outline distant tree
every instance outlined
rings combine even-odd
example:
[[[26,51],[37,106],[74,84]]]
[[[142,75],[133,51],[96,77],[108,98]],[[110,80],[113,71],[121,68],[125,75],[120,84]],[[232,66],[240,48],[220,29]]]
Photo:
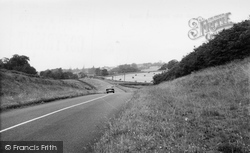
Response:
[[[0,59],[0,68],[4,68],[4,63],[2,59]]]
[[[9,63],[9,58],[4,57],[4,58],[0,60],[0,68],[10,69],[9,66],[8,61]]]
[[[86,73],[82,72],[80,72],[78,73],[80,78],[83,78],[87,77]]]
[[[61,79],[78,79],[78,75],[76,74],[71,73],[73,72],[68,71],[67,72],[63,72],[62,74],[63,78],[62,76]]]
[[[93,65],[93,67],[88,69],[88,74],[95,74],[95,67]]]
[[[83,66],[81,70],[81,72],[85,73],[85,75],[87,71],[84,66]]]
[[[113,75],[118,73],[118,67],[114,67],[116,68],[111,69],[109,72],[110,75]]]
[[[100,68],[96,68],[95,71],[95,75],[100,76],[101,76],[101,69]]]
[[[69,79],[73,77],[73,73],[68,71],[69,72],[64,72],[63,75],[63,79]]]
[[[72,68],[71,67],[66,71],[70,72],[73,72]]]
[[[72,78],[70,79],[78,79],[78,75],[77,74],[73,74]]]
[[[123,73],[136,72],[141,71],[137,68],[138,67],[132,64],[130,66],[129,64],[125,64],[123,65],[119,65],[117,69],[116,68],[118,74],[119,73]]]
[[[53,74],[53,78],[56,79],[64,79],[63,72],[62,68],[56,68],[58,69],[54,69],[52,70]]]
[[[107,69],[103,69],[102,71],[101,69],[101,74],[102,76],[106,76],[109,75],[108,70]]]
[[[131,66],[132,67],[135,69],[138,69],[138,67],[136,63],[132,63]]]
[[[41,71],[40,74],[40,76],[47,78],[55,78],[53,72],[50,70],[44,70],[46,71]]]

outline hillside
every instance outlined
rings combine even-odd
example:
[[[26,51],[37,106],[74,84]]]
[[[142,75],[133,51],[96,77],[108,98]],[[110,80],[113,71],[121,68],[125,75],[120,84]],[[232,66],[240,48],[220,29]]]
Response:
[[[204,43],[200,46],[196,48],[191,52],[187,55],[182,58],[181,61],[168,71],[162,74],[154,75],[154,84],[158,84],[164,81],[172,80],[192,73],[206,68],[213,67],[226,64],[232,61],[237,60],[241,60],[245,58],[250,57],[250,20],[246,20],[239,23],[234,24],[233,27],[222,31],[216,35],[214,39],[210,40],[206,43]]]
[[[96,91],[93,87],[86,83],[75,80],[60,80],[46,79],[40,78],[36,76],[30,75],[16,71],[11,71],[0,69],[1,87],[1,102],[0,109],[3,110],[7,108],[11,108],[38,103],[46,102],[58,99],[79,96],[83,95],[96,93]]]
[[[225,65],[210,68],[170,81],[162,83],[158,85],[140,89],[134,95],[131,101],[127,103],[119,117],[111,120],[107,125],[107,129],[104,135],[94,147],[94,152],[180,152],[185,152],[192,153],[196,152],[219,153],[246,153],[250,152],[250,57],[240,61],[235,61]]]

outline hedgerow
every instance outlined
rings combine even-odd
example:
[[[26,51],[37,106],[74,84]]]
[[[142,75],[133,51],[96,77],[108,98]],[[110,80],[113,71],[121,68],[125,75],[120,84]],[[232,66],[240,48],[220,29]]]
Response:
[[[168,71],[164,73],[155,75],[153,79],[154,79],[154,84],[158,84],[164,81],[172,80],[189,74],[196,71],[210,67],[218,66],[219,65],[223,65],[237,59],[243,59],[250,56],[250,20],[246,20],[239,23],[234,24],[232,28],[221,31],[219,34],[215,35],[214,39],[213,39],[208,42],[203,44],[197,48],[196,48],[186,56],[176,65]]]

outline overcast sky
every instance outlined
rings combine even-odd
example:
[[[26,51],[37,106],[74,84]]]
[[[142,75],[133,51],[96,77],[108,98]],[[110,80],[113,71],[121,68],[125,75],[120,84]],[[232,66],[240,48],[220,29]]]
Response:
[[[172,59],[179,60],[193,50],[194,46],[198,46],[207,40],[203,37],[196,40],[189,39],[188,32],[191,28],[188,25],[188,21],[192,18],[196,18],[200,16],[206,19],[224,13],[231,12],[230,20],[236,23],[244,20],[248,18],[250,14],[250,0],[0,0],[0,58],[6,57],[10,58],[13,54],[25,55],[30,58],[30,64],[35,67],[38,71],[55,68],[72,68],[112,66],[123,64],[154,62],[162,61],[167,62]]]

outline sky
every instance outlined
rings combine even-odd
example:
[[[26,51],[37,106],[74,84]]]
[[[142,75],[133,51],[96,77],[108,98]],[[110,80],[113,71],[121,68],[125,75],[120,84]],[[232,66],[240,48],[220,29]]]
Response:
[[[37,71],[56,68],[82,68],[110,66],[117,66],[123,64],[155,62],[167,62],[173,59],[180,60],[184,56],[193,51],[194,46],[198,47],[207,40],[203,37],[192,41],[188,36],[188,31],[191,29],[188,24],[190,19],[200,17],[207,19],[220,14],[231,12],[230,20],[235,23],[248,19],[250,14],[250,0],[0,0],[0,58],[6,57],[10,58],[15,54],[29,56],[31,66],[35,67]]]

